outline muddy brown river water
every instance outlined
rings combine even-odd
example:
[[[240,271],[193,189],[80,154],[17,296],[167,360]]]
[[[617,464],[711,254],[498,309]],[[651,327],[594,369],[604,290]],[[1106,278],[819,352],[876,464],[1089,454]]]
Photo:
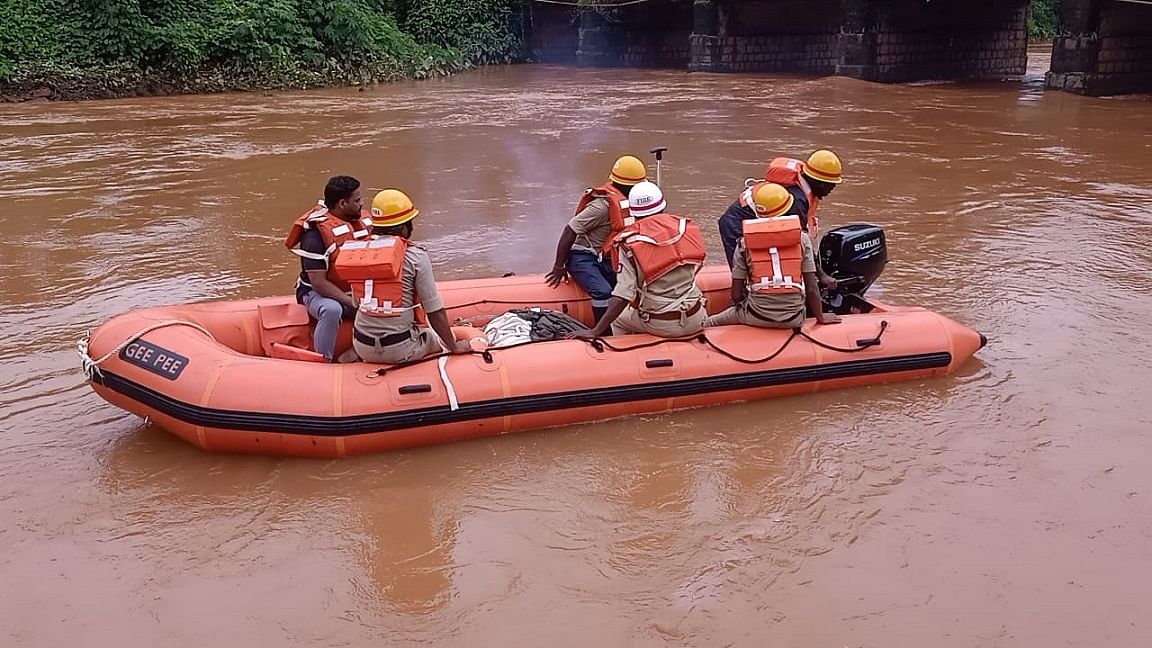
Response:
[[[358,89],[0,106],[0,331],[0,646],[588,646],[1023,647],[1152,645],[1152,105],[1148,97],[1096,99],[1042,91],[1034,73],[1022,83],[879,85],[847,79],[524,66],[484,69],[445,79]],[[672,210],[697,217],[720,259],[715,218],[770,157],[829,146],[844,158],[846,181],[820,209],[824,227],[867,221],[886,227],[892,259],[876,293],[892,303],[926,305],[984,332],[992,341],[957,376],[564,428],[339,461],[207,455],[99,400],[81,380],[74,344],[87,328],[135,306],[289,293],[298,263],[280,244],[288,223],[318,196],[329,174],[352,173],[371,188],[400,187],[422,208],[415,235],[428,245],[440,279],[547,271],[558,235],[581,189],[602,179],[616,155],[669,146],[663,178]]]

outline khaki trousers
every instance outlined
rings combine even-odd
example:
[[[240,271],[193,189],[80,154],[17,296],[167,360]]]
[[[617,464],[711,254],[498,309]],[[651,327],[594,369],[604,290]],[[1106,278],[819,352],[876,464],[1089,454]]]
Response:
[[[705,326],[710,327],[740,324],[763,328],[786,329],[798,328],[803,324],[805,311],[801,310],[794,318],[784,322],[776,322],[765,320],[754,315],[745,307],[741,305],[728,308],[720,313],[707,318]]]
[[[655,336],[669,338],[692,336],[703,329],[707,315],[705,308],[701,307],[693,315],[674,320],[646,319],[635,308],[628,306],[612,324],[612,335],[620,335],[632,333],[647,333]]]
[[[379,364],[399,364],[421,359],[431,355],[437,355],[445,351],[438,336],[431,328],[421,328],[416,329],[409,340],[396,344],[383,347],[365,344],[359,340],[353,340],[353,346],[358,356],[365,362]]]

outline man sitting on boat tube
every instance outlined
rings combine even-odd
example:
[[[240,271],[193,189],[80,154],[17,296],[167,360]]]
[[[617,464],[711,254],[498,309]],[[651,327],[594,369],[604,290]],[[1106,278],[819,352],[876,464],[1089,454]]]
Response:
[[[323,201],[295,220],[285,242],[289,250],[301,257],[301,272],[297,281],[297,301],[305,306],[317,323],[313,335],[313,349],[330,362],[333,362],[340,322],[345,317],[351,317],[356,308],[347,284],[331,275],[330,260],[344,242],[368,239],[372,221],[363,210],[360,183],[357,179],[349,176],[335,176],[329,179],[325,188]]]
[[[607,310],[617,278],[609,259],[613,238],[633,222],[630,216],[626,194],[633,186],[646,179],[646,170],[642,161],[635,156],[625,155],[615,161],[606,184],[585,191],[572,217],[561,233],[552,270],[546,276],[546,283],[553,288],[568,276],[589,294],[595,321],[599,321]]]
[[[414,361],[449,350],[454,353],[468,353],[467,342],[457,342],[453,336],[442,299],[438,293],[428,252],[411,241],[414,220],[419,213],[408,196],[397,189],[386,189],[375,195],[372,203],[373,235],[372,240],[352,242],[341,246],[336,262],[337,274],[350,283],[358,307],[354,323],[353,350],[365,363],[400,364]]]
[[[740,324],[765,328],[798,328],[804,323],[806,306],[820,324],[833,324],[841,321],[837,315],[823,312],[812,245],[809,235],[803,229],[800,217],[790,213],[795,198],[786,188],[774,183],[760,183],[753,188],[752,204],[757,218],[741,221],[743,235],[735,244],[732,269],[731,298],[733,306],[707,320],[707,327]]]
[[[785,214],[798,215],[803,230],[813,242],[819,242],[819,224],[817,213],[820,202],[830,194],[842,180],[842,164],[838,156],[831,151],[822,149],[811,154],[806,162],[794,158],[780,157],[773,159],[768,165],[763,181],[750,183],[717,221],[729,268],[733,266],[736,241],[743,236],[741,221],[757,218],[753,208],[753,192],[766,183],[774,183],[784,187],[794,200]],[[836,288],[836,280],[825,273],[817,266],[817,272],[820,283],[830,288]]]
[[[695,282],[696,275],[705,260],[706,246],[698,226],[689,219],[665,213],[666,203],[661,190],[653,183],[645,181],[637,184],[630,190],[628,200],[631,215],[637,220],[613,239],[612,255],[617,269],[617,281],[607,311],[593,329],[574,333],[573,338],[588,339],[601,337],[611,328],[612,334],[644,333],[667,338],[691,336],[702,330],[706,316],[704,297]]]

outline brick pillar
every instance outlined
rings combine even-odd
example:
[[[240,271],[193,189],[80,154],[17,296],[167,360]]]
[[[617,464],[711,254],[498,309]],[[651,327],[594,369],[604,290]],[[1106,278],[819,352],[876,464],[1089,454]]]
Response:
[[[623,24],[616,16],[591,9],[581,10],[579,18],[578,43],[576,54],[577,65],[581,67],[621,67],[625,65],[624,55],[626,48],[626,35]]]
[[[837,51],[838,57],[835,74],[868,80],[875,80],[877,76],[876,61],[877,48],[876,31],[876,9],[873,0],[842,0],[843,21],[837,40]]]
[[[690,38],[690,52],[689,69],[693,71],[719,71],[723,69],[720,51],[720,25],[718,0],[695,0],[693,7],[693,28]]]
[[[1084,94],[1090,93],[1093,80],[1097,75],[1099,67],[1100,41],[1098,31],[1100,19],[1101,0],[1062,0],[1059,35],[1054,40],[1051,67],[1046,76],[1046,87]]]
[[[1046,87],[1094,96],[1152,91],[1152,6],[1142,3],[1101,0],[1064,0],[1061,22],[1061,35],[1054,42],[1051,70],[1046,79]]]

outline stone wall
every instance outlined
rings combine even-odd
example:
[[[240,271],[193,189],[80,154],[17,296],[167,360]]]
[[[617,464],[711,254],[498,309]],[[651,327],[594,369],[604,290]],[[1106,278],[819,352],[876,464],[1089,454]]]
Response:
[[[1046,83],[1047,87],[1085,94],[1100,95],[1152,91],[1152,6],[1096,0],[1067,0],[1062,19],[1061,36],[1054,40],[1052,65]]]
[[[632,67],[665,68],[688,68],[690,56],[690,36],[693,25],[693,10],[691,0],[679,0],[659,4],[655,2],[633,5],[618,10],[618,16],[623,25],[626,43],[623,58],[625,65]]]
[[[720,68],[732,71],[780,71],[831,74],[835,72],[839,57],[837,46],[842,19],[841,0],[747,0],[736,2],[720,2],[717,41]]]
[[[799,36],[769,36],[721,37],[719,45],[721,66],[726,70],[738,72],[770,71],[781,72],[800,72],[816,74],[831,74],[835,71],[838,58],[837,35],[803,35]]]
[[[896,82],[935,79],[1001,79],[1025,74],[1027,62],[1027,0],[895,0],[878,5],[876,15],[874,68],[868,77],[879,81]]]
[[[1027,0],[650,0],[598,13],[563,5],[531,2],[529,50],[536,61],[593,66],[666,67],[716,71],[835,74],[886,82],[944,79],[1001,79],[1024,75],[1027,64]],[[1056,39],[1048,87],[1092,94],[1144,91],[1152,88],[1152,5],[1104,0],[1063,0],[1061,35]]]

